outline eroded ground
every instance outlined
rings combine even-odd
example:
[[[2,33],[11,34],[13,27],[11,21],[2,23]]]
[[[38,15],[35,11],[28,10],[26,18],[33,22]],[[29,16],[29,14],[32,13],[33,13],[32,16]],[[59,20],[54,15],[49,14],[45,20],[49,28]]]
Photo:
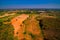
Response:
[[[26,19],[30,16],[26,14],[21,14],[21,15],[16,17],[11,20],[11,24],[13,25],[14,29],[14,36],[17,36],[18,38],[18,40],[26,40],[24,39],[29,40],[43,40],[43,37],[40,29],[38,24],[36,23],[38,23],[35,19],[33,15],[30,19],[27,20]],[[25,23],[23,25],[23,22]],[[24,22],[25,21],[26,20],[26,22]]]

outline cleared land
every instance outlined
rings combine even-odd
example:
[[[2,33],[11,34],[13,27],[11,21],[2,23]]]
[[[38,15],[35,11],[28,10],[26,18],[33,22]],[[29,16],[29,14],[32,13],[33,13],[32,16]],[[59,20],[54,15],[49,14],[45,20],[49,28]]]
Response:
[[[21,26],[24,24],[22,24],[24,20],[26,20],[29,16],[30,15],[22,14],[21,15],[16,17],[11,20],[11,24],[13,25],[14,29],[14,36],[18,36],[19,40],[24,39],[22,38],[24,38],[23,31],[24,33],[24,26]],[[20,39],[20,38],[21,38],[21,39]]]

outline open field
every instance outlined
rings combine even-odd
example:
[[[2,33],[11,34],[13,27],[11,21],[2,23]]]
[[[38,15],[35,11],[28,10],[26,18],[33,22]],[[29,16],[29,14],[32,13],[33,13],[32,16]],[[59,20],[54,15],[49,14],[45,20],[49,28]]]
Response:
[[[8,11],[9,10],[5,11],[6,10],[2,11],[0,9],[0,40],[60,40],[60,10],[49,10],[47,11],[43,10],[45,11],[37,10],[39,11],[35,10],[14,10],[10,11],[12,10]]]

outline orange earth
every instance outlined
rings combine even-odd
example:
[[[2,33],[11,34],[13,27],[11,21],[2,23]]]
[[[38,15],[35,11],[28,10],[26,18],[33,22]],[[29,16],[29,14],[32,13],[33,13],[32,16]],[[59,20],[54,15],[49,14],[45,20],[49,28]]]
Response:
[[[20,27],[20,25],[24,25],[21,23],[29,17],[29,15],[23,14],[21,15],[16,17],[11,20],[11,24],[13,25],[14,29],[14,36],[18,36],[20,35],[20,38],[23,38],[25,36],[22,34],[24,31],[24,27]],[[17,35],[17,31],[19,34]]]
[[[13,25],[14,29],[14,36],[16,37],[17,35],[18,39],[19,40],[24,40],[25,37],[26,39],[27,40],[32,40],[31,36],[27,34],[26,35],[26,36],[23,34],[25,30],[25,25],[23,25],[23,21],[27,19],[29,16],[30,15],[25,14],[21,14],[21,15],[16,17],[11,20],[11,24]],[[41,32],[35,31],[37,32],[33,33],[34,35],[36,33],[37,34]],[[28,30],[33,31],[29,29],[33,29],[29,27],[30,28],[26,30]],[[44,40],[42,38],[39,40]]]

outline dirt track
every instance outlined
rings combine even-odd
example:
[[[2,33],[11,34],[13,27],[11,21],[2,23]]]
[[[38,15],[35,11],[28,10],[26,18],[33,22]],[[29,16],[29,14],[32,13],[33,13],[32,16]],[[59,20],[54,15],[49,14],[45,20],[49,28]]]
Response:
[[[14,36],[18,36],[19,40],[23,39],[24,35],[23,34],[24,30],[24,26],[22,27],[23,24],[21,23],[29,17],[29,15],[24,14],[20,14],[22,15],[16,17],[11,20],[11,24],[13,25],[14,29]]]
[[[16,13],[9,14],[7,13],[1,16],[0,17],[1,18],[6,16],[15,15]]]

